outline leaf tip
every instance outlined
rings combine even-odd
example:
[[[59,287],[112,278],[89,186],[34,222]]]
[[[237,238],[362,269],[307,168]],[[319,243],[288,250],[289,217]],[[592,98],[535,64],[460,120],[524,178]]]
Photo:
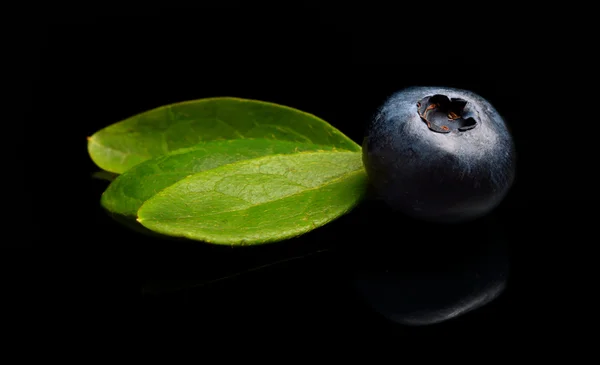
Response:
[[[91,141],[92,139],[92,137],[91,136],[87,136],[86,139],[87,141]]]
[[[141,224],[142,222],[142,220],[139,216],[138,218],[137,216],[136,221]]]

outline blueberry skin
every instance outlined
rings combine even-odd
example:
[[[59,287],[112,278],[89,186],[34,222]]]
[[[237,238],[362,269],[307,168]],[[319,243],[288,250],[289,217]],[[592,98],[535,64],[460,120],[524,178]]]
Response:
[[[492,105],[481,96],[466,90],[443,87],[411,87],[395,93],[383,104],[370,123],[363,142],[363,162],[370,181],[377,196],[396,210],[416,218],[439,222],[452,223],[472,220],[487,214],[502,201],[514,181],[516,156],[512,137],[502,118]],[[459,98],[467,102],[463,113],[474,118],[478,123],[473,129],[462,131],[454,130],[449,133],[439,133],[431,130],[419,114],[417,103],[431,95],[444,95],[450,98]]]

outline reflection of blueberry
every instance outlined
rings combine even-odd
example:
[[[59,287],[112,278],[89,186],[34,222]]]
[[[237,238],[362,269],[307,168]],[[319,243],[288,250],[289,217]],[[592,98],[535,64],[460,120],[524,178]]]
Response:
[[[494,208],[503,198],[512,184],[515,172],[515,152],[512,138],[502,118],[489,102],[480,96],[465,90],[437,87],[413,87],[401,91],[393,95],[385,102],[368,127],[363,144],[363,162],[375,192],[392,207],[411,216],[435,221],[454,222],[468,220],[482,216]]]
[[[418,247],[402,252],[386,250],[381,256],[362,266],[356,273],[356,288],[369,306],[391,321],[406,325],[427,325],[443,322],[465,314],[490,303],[502,293],[506,286],[510,268],[507,243],[499,226],[481,223],[474,231],[464,232],[441,232],[437,230],[422,233]],[[443,239],[449,234],[454,241],[461,239],[461,247],[449,247]],[[393,259],[403,254],[409,257]]]

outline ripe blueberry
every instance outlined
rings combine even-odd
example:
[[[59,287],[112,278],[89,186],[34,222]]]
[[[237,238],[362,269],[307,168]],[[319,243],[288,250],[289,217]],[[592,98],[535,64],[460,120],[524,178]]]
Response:
[[[478,218],[488,213],[500,203],[513,183],[515,172],[515,150],[511,135],[502,118],[492,105],[482,97],[470,91],[444,87],[411,87],[395,93],[381,107],[368,127],[363,144],[363,163],[376,194],[393,208],[413,217],[437,222],[458,222]]]

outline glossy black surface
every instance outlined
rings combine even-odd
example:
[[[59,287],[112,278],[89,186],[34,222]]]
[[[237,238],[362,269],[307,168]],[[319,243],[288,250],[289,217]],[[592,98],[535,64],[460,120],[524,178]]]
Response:
[[[335,344],[354,355],[353,340],[368,348],[371,340],[394,351],[390,361],[401,361],[410,340],[424,340],[427,349],[440,352],[431,339],[456,344],[463,357],[481,349],[480,342],[489,344],[491,356],[517,348],[539,355],[586,341],[595,331],[597,258],[594,252],[597,221],[597,138],[585,117],[591,94],[576,85],[564,86],[562,80],[593,86],[580,58],[593,63],[594,42],[573,31],[595,23],[577,22],[575,27],[556,27],[555,18],[518,10],[497,22],[486,22],[495,29],[487,35],[477,27],[463,30],[459,39],[435,27],[436,37],[427,37],[421,16],[396,12],[391,8],[288,9],[278,12],[275,8],[161,9],[148,5],[131,11],[95,8],[86,12],[73,8],[45,12],[41,27],[15,27],[9,38],[22,44],[22,52],[8,53],[18,57],[39,46],[34,94],[25,110],[11,104],[7,110],[33,114],[32,123],[7,117],[7,125],[18,124],[23,133],[6,137],[18,147],[8,149],[7,159],[17,161],[26,174],[6,167],[6,181],[31,197],[20,205],[18,219],[25,227],[7,222],[4,246],[33,240],[41,249],[20,262],[7,253],[6,283],[16,283],[32,299],[5,314],[18,323],[25,336],[11,335],[17,342],[47,328],[54,339],[61,333],[73,334],[83,342],[102,346],[90,352],[71,346],[92,357],[118,344],[130,349],[143,337],[139,353],[154,355],[159,347],[149,343],[176,338],[183,348],[201,351],[192,357],[202,362],[202,351],[216,341],[235,353],[239,343],[261,340],[260,351],[280,350],[266,338],[275,337],[295,348],[288,356]],[[520,159],[514,186],[492,214],[502,223],[508,239],[510,271],[506,287],[500,296],[483,307],[435,325],[409,326],[396,323],[377,312],[355,286],[358,273],[379,273],[385,266],[400,273],[451,272],[473,255],[459,236],[439,237],[446,249],[434,249],[421,233],[434,229],[397,215],[380,202],[365,202],[350,214],[300,238],[253,250],[225,248],[152,238],[123,227],[104,212],[98,202],[107,182],[89,178],[97,169],[87,155],[85,138],[103,127],[143,111],[174,102],[216,96],[238,96],[281,103],[318,115],[360,144],[367,123],[385,100],[402,88],[417,85],[440,85],[471,90],[492,103],[503,115],[512,132]],[[217,279],[277,261],[329,248],[335,249],[203,286],[151,294],[141,289],[158,280],[163,288]],[[40,314],[57,322],[55,326],[25,325],[26,320]],[[532,24],[545,19],[550,25],[546,30]],[[73,316],[79,328],[71,331],[67,323]],[[441,46],[441,52],[427,53],[429,45]],[[8,293],[5,302],[25,297]],[[15,191],[8,189],[5,198],[10,201]],[[30,76],[8,69],[8,75]],[[498,24],[510,24],[498,33]]]
[[[470,230],[467,226],[463,228],[458,241],[445,241],[440,236],[448,233],[431,232],[436,230],[445,231],[445,227],[431,226],[431,231],[420,233],[422,246],[410,252],[406,258],[376,260],[370,263],[370,268],[358,271],[356,275],[356,287],[367,303],[375,310],[393,322],[409,325],[425,325],[443,322],[468,313],[488,304],[497,298],[506,289],[510,265],[507,239],[501,227],[490,222],[479,222],[488,226],[484,229]],[[393,255],[407,255],[407,252],[399,251],[387,253]]]

